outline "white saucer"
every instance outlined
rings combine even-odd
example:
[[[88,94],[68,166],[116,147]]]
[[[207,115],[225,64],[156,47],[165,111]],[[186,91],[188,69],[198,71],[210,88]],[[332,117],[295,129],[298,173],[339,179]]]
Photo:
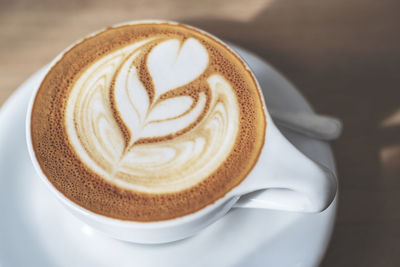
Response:
[[[318,214],[307,214],[251,209],[233,209],[225,217],[192,238],[164,245],[139,245],[119,241],[103,236],[82,223],[62,207],[37,176],[30,161],[25,142],[25,116],[28,100],[34,87],[44,74],[42,69],[30,78],[13,94],[0,111],[0,266],[148,266],[298,266],[317,266],[326,250],[333,227],[336,210],[336,200],[325,212]],[[263,89],[268,106],[274,106],[288,110],[312,112],[310,106],[294,87],[280,74],[256,56],[242,49],[236,48],[254,71]],[[289,132],[283,131],[286,136],[300,149],[310,157],[334,169],[334,162],[332,152],[328,144]]]

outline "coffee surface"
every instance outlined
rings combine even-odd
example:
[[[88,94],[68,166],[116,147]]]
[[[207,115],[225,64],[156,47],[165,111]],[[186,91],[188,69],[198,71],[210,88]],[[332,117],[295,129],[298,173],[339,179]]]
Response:
[[[171,219],[192,213],[220,199],[245,178],[256,162],[264,143],[266,122],[260,94],[252,75],[240,59],[221,43],[204,33],[183,25],[163,23],[147,23],[111,28],[85,39],[67,51],[51,69],[43,81],[35,98],[31,118],[31,133],[33,147],[41,169],[52,184],[67,197],[84,208],[105,216],[134,221],[155,221]]]

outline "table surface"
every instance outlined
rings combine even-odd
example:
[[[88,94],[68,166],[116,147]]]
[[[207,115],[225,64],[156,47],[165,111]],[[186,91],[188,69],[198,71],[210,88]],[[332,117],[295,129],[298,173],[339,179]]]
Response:
[[[339,117],[344,123],[343,137],[333,143],[340,179],[339,210],[333,237],[322,266],[400,266],[400,153],[400,15],[400,1],[392,0],[327,0],[323,1],[313,0],[292,1],[286,0],[201,0],[178,0],[174,1],[152,0],[128,0],[124,1],[86,0],[53,1],[48,0],[0,0],[0,106],[23,81],[75,40],[91,32],[119,22],[150,18],[175,20],[197,26],[257,53],[283,73],[292,81],[312,104],[317,112]]]

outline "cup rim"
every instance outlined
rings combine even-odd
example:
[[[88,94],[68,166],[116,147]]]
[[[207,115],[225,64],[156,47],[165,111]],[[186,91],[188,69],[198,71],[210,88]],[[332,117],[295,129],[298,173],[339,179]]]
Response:
[[[96,213],[85,208],[72,201],[56,188],[47,178],[39,164],[33,146],[31,136],[31,122],[32,110],[36,97],[38,91],[43,81],[56,63],[59,62],[63,55],[74,47],[87,39],[110,29],[125,26],[140,24],[159,24],[182,25],[189,28],[198,31],[203,34],[210,37],[220,43],[226,49],[238,57],[255,82],[262,104],[266,122],[264,135],[266,136],[267,130],[273,123],[267,109],[263,93],[260,85],[255,75],[245,60],[225,42],[212,34],[196,27],[175,21],[165,20],[151,19],[149,20],[138,20],[130,21],[114,24],[110,27],[105,27],[99,30],[93,32],[77,40],[63,50],[47,65],[43,68],[44,75],[37,87],[35,87],[30,98],[25,121],[26,139],[29,155],[34,168],[41,179],[46,185],[57,197],[57,199],[70,208],[77,211],[81,214],[92,219],[109,225],[124,226],[133,226],[140,229],[156,229],[174,226],[178,226],[193,221],[206,215],[230,200],[234,204],[240,198],[240,194],[237,194],[239,188],[247,179],[254,168],[254,166],[243,180],[229,191],[222,197],[201,209],[186,215],[166,220],[143,222],[140,221],[126,220],[110,217]],[[260,154],[264,148],[265,144],[265,140],[261,149]],[[255,164],[256,165],[261,155],[259,155]]]

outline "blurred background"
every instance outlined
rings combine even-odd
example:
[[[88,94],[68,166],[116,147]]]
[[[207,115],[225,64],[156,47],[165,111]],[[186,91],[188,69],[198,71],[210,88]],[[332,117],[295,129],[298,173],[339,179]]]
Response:
[[[174,20],[194,25],[254,52],[270,63],[291,80],[309,101],[318,113],[333,115],[343,120],[345,126],[343,136],[332,144],[337,162],[340,182],[339,210],[334,233],[322,266],[400,266],[400,49],[400,1],[394,0],[303,0],[299,1],[279,0],[177,0],[173,1],[153,0],[131,0],[127,1],[83,0],[54,1],[49,0],[0,0],[0,107],[25,79],[51,60],[62,50],[74,41],[93,31],[124,21],[153,18]]]

